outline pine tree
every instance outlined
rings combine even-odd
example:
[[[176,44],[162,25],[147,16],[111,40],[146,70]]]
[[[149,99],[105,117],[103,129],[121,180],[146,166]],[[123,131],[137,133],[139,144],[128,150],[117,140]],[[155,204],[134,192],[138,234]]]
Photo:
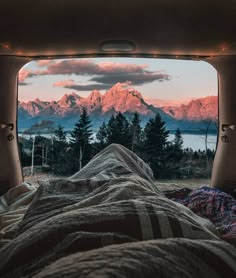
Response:
[[[71,141],[73,153],[75,161],[75,164],[76,168],[80,170],[90,159],[92,155],[91,142],[92,131],[91,128],[91,122],[88,115],[86,110],[84,108],[80,116],[80,120],[76,123],[74,128],[72,132],[71,133]]]
[[[167,144],[167,141],[169,133],[166,129],[165,123],[161,118],[160,114],[156,114],[155,118],[149,120],[145,127],[144,132],[145,139],[144,140],[144,145],[145,157],[147,161],[150,165],[156,178],[163,177],[165,177],[167,173],[166,174],[165,167],[166,163],[165,158],[165,148]]]
[[[142,129],[140,125],[141,121],[138,113],[136,112],[135,112],[130,126],[131,140],[131,150],[136,152],[140,146],[142,138]]]
[[[56,141],[64,143],[66,142],[66,132],[65,132],[63,127],[60,125],[59,125],[57,129],[54,131],[55,139]]]
[[[168,172],[168,178],[180,178],[181,176],[181,166],[180,162],[184,155],[183,148],[183,139],[179,128],[178,128],[175,133],[175,135],[173,141],[168,143],[165,149],[165,161],[167,161],[166,165],[166,169]]]
[[[108,145],[112,143],[114,143],[115,138],[113,137],[115,137],[114,132],[115,134],[115,117],[112,113],[112,115],[108,122],[107,127],[107,141]]]
[[[66,133],[61,125],[59,125],[57,129],[54,132],[54,136],[52,139],[53,148],[51,157],[53,157],[52,166],[53,172],[57,174],[70,174],[70,171],[68,161],[69,158],[67,153],[68,145],[66,138]],[[48,149],[46,149],[46,154],[48,153]]]
[[[131,140],[130,129],[129,123],[124,115],[120,112],[115,116],[117,117],[112,116],[109,121],[107,127],[107,140],[108,144],[115,143],[120,144],[126,147],[130,148],[131,144]]]
[[[105,122],[103,122],[103,123],[100,127],[96,135],[97,142],[96,147],[97,151],[99,151],[106,147],[108,145],[107,138],[108,135],[107,126]]]
[[[177,128],[173,142],[174,151],[174,155],[176,162],[177,162],[182,159],[183,155],[183,140],[181,132],[179,128]]]

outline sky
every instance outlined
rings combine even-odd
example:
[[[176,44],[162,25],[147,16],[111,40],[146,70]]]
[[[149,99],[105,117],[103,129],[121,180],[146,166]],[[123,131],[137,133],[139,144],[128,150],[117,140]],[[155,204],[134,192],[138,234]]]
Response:
[[[156,99],[170,101],[183,101],[213,95],[217,95],[217,72],[210,64],[200,61],[193,61],[164,59],[130,58],[82,58],[80,59],[65,59],[32,61],[24,66],[19,73],[19,100],[25,102],[38,98],[45,101],[58,100],[65,94],[69,94],[73,92],[83,97],[88,96],[93,89],[98,89],[101,93],[105,93],[110,88],[118,82],[122,83],[124,87],[131,87],[139,91],[145,99]]]

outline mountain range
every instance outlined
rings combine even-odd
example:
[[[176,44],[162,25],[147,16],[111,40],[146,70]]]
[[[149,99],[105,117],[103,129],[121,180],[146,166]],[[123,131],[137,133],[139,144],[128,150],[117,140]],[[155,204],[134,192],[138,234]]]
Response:
[[[65,94],[59,101],[43,101],[38,98],[32,101],[24,102],[18,102],[18,120],[20,129],[28,128],[37,123],[47,120],[53,121],[56,124],[61,124],[67,129],[71,129],[78,120],[80,113],[84,107],[89,114],[95,128],[99,127],[102,122],[108,120],[112,114],[115,114],[120,111],[130,118],[135,111],[139,112],[143,124],[157,113],[160,113],[161,117],[166,123],[168,129],[175,129],[179,127],[186,130],[203,129],[206,121],[217,121],[217,96],[210,96],[205,98],[195,99],[186,104],[182,104],[178,106],[161,106],[157,101],[152,103],[151,101],[145,101],[140,92],[132,88],[124,88],[121,83],[117,83],[109,90],[105,94],[101,94],[98,90],[93,90],[88,97],[81,97],[75,93]]]

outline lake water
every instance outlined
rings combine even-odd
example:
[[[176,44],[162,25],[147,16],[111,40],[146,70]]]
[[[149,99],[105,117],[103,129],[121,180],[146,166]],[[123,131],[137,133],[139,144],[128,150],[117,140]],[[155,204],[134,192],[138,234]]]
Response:
[[[184,143],[184,148],[190,148],[194,150],[195,151],[201,150],[205,150],[205,136],[200,134],[182,134],[183,139]],[[216,135],[208,135],[207,142],[208,149],[215,150],[216,147],[217,137]],[[174,139],[174,134],[169,135],[169,139],[170,141]]]
[[[205,136],[200,134],[182,134],[183,139],[184,143],[184,148],[190,148],[194,150],[195,151],[201,150],[205,150]],[[214,150],[215,150],[216,147],[217,137],[216,135],[208,135],[208,137],[207,144],[209,149]],[[40,135],[48,138],[50,138],[53,136],[50,134],[42,134]],[[170,134],[169,137],[169,141],[173,140],[174,138],[174,134]],[[29,135],[25,135],[24,133],[23,137],[26,139],[29,139],[30,137]],[[70,135],[69,132],[67,136],[69,140]],[[23,133],[19,133],[20,138],[22,134]]]

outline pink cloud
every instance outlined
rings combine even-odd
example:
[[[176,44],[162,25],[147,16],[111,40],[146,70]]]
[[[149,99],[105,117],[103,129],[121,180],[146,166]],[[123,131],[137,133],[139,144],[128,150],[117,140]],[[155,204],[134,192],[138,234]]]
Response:
[[[87,75],[102,74],[123,73],[140,73],[144,71],[148,66],[149,65],[140,65],[124,63],[106,62],[95,63],[86,59],[82,59],[78,60],[66,60],[52,63],[54,64],[48,64],[48,69],[42,74],[66,74]]]
[[[46,73],[46,71],[38,70],[28,70],[23,68],[23,69],[20,70],[18,75],[18,79],[20,83],[25,81],[28,78],[36,76],[45,75]]]
[[[37,60],[37,65],[40,67],[45,67],[55,62],[52,60],[39,60],[38,62]]]
[[[171,79],[171,76],[161,71],[155,72],[148,70],[149,65],[145,64],[139,65],[138,64],[109,62],[103,62],[97,63],[91,60],[87,59],[76,59],[71,60],[61,60],[57,61],[53,60],[50,61],[46,60],[38,61],[38,67],[46,67],[43,70],[39,69],[38,70],[26,71],[21,74],[21,78],[22,82],[26,79],[34,76],[51,75],[71,75],[73,74],[79,76],[91,76],[90,81],[96,83],[88,85],[88,88],[93,87],[97,84],[100,84],[100,88],[105,89],[117,83],[118,82],[123,83],[129,81],[129,85],[142,85],[145,83],[150,83],[156,81],[167,81]],[[76,87],[81,88],[81,85],[77,85],[71,81],[68,86],[66,83],[64,87],[76,86]],[[53,86],[64,86],[55,84]]]
[[[19,72],[18,76],[19,82],[24,82],[27,77],[29,77],[29,76],[31,72],[31,71],[25,69],[21,69]]]
[[[124,63],[106,62],[97,63],[90,61],[86,59],[82,59],[78,60],[65,60],[61,61],[49,60],[41,60],[37,61],[38,67],[48,67],[44,70],[30,70],[22,69],[19,74],[19,80],[23,82],[27,78],[29,78],[38,75],[54,75],[65,74],[72,75],[70,74],[81,75],[89,75],[115,74],[124,73],[122,74],[128,73],[126,74],[133,73],[140,73],[144,72],[148,65],[140,65]]]
[[[63,87],[72,86],[76,85],[74,81],[75,80],[70,79],[69,80],[59,81],[54,83],[53,86],[54,87]]]
[[[103,73],[118,73],[122,72],[131,73],[137,73],[142,72],[146,67],[147,69],[148,65],[144,65],[128,64],[121,63],[107,62],[101,62],[103,63],[99,63],[98,66],[102,74]]]

